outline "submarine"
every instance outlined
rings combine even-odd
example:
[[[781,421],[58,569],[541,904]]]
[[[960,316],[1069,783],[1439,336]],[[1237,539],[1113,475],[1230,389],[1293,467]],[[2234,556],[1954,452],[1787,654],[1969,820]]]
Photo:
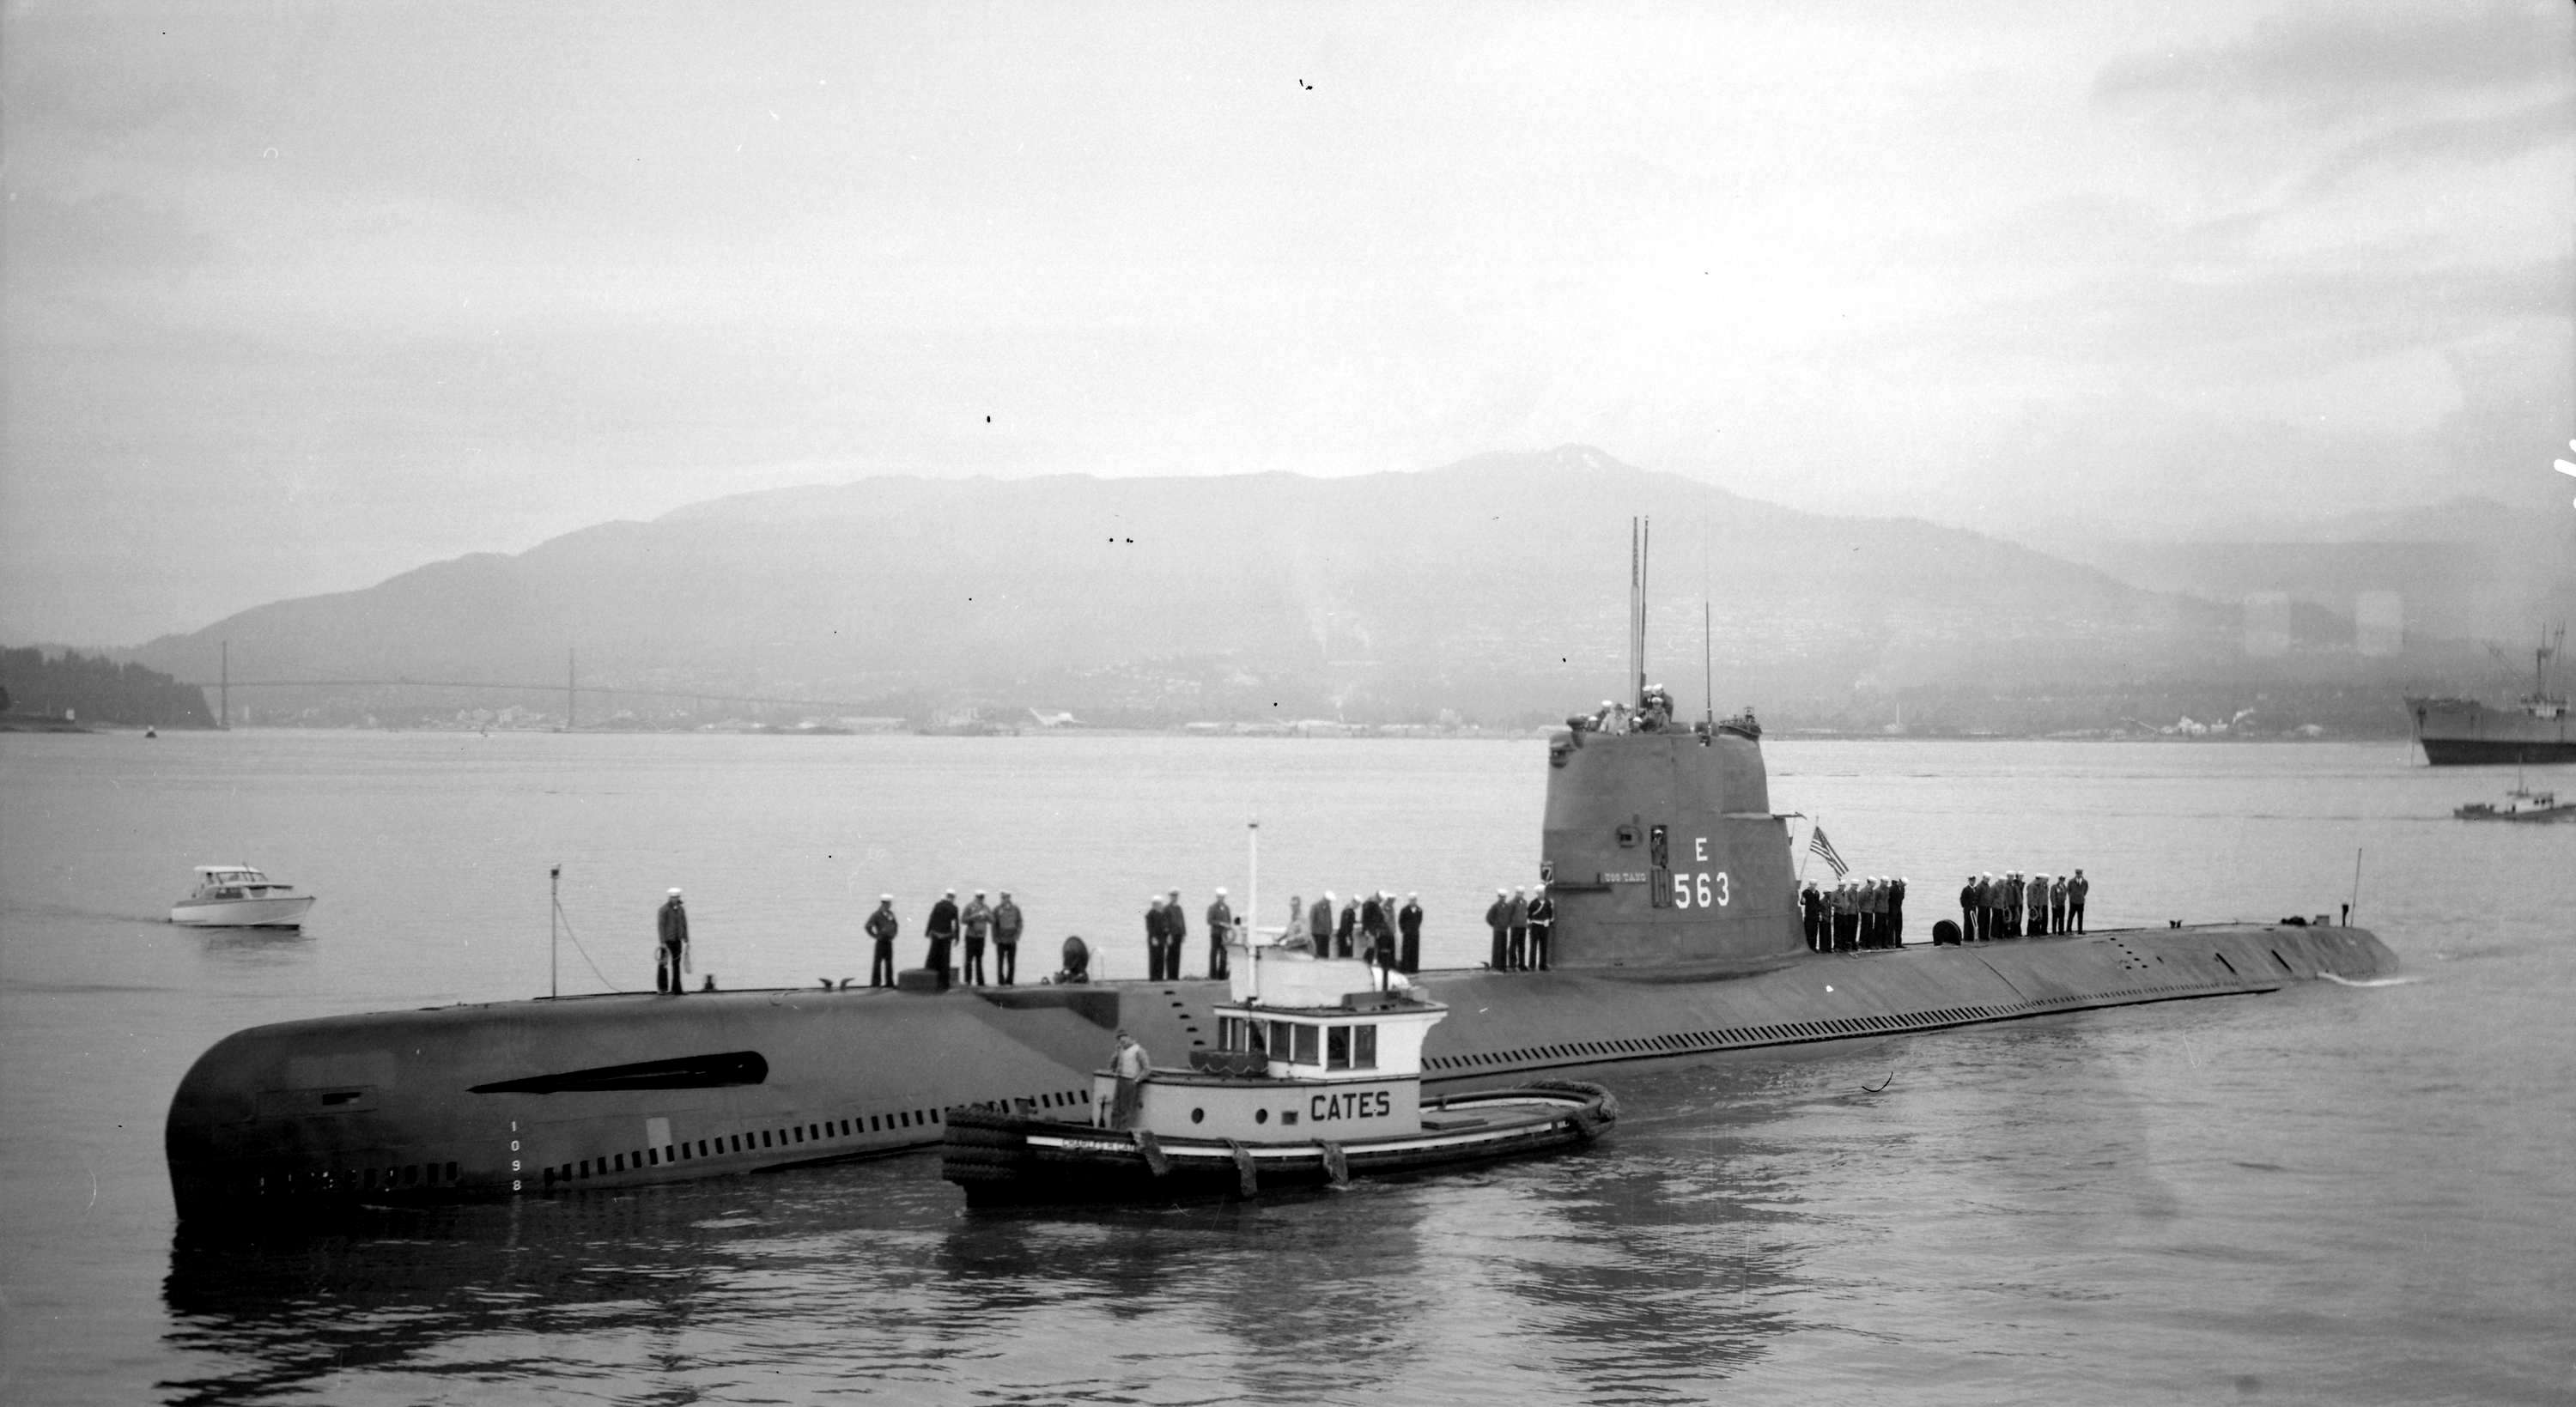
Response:
[[[1156,1052],[1215,1048],[1224,980],[1124,981],[1043,986],[590,995],[342,1016],[258,1026],[219,1040],[184,1075],[167,1114],[164,1150],[182,1225],[293,1218],[354,1205],[553,1195],[871,1158],[940,1143],[948,1111],[972,1105],[1084,1116],[1110,1032],[1125,1028]],[[2361,980],[2394,972],[2397,957],[2365,928],[2291,923],[2182,926],[1835,953],[1810,951],[1802,931],[1787,815],[1772,811],[1758,722],[1749,715],[1602,729],[1579,719],[1549,736],[1541,860],[1557,908],[1550,971],[1426,970],[1415,977],[1455,1014],[1428,1035],[1421,1074],[1429,1090],[1461,1093],[1554,1077],[1613,1078],[1622,1067],[1749,1056],[2141,1003],[2264,995],[2317,979]],[[1631,657],[1643,660],[1642,572],[1632,578]]]

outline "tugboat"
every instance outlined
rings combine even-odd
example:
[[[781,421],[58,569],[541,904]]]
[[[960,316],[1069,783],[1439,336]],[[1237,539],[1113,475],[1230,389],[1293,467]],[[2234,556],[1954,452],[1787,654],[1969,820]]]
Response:
[[[1192,1049],[1190,1068],[1150,1068],[1122,1099],[1112,1070],[1094,1071],[1089,1122],[1039,1117],[1028,1106],[955,1108],[947,1116],[941,1171],[975,1206],[1248,1198],[1273,1188],[1321,1185],[1558,1150],[1591,1143],[1616,1123],[1617,1099],[1598,1084],[1558,1080],[1423,1101],[1421,1079],[1423,1038],[1449,1011],[1401,976],[1364,963],[1258,942],[1233,944],[1231,1002],[1215,1006],[1217,1044]]]
[[[293,885],[271,880],[259,870],[242,864],[196,865],[197,882],[190,896],[174,904],[168,920],[179,925],[219,927],[299,928],[304,914],[315,903],[315,896],[295,893]]]
[[[2510,799],[2504,807],[2482,802],[2469,803],[2454,809],[2456,819],[2534,823],[2576,821],[2576,800],[2560,801],[2551,791],[2533,791],[2518,787],[2506,793]]]

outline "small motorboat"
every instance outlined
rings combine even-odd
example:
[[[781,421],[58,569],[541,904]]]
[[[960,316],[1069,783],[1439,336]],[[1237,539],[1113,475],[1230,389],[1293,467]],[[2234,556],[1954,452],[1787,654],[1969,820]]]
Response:
[[[240,864],[195,866],[197,882],[191,895],[174,905],[169,915],[172,923],[192,926],[298,928],[304,914],[315,903],[315,896],[295,893],[293,885],[271,880],[259,870]]]
[[[2532,791],[2523,784],[2522,768],[2517,764],[2516,786],[2504,793],[2509,800],[2502,806],[2480,802],[2462,805],[2453,811],[2456,819],[2542,823],[2576,820],[2576,800],[2562,802],[2550,791]]]
[[[2576,800],[2561,801],[2550,791],[2533,792],[2517,789],[2507,795],[2514,799],[2501,806],[2483,802],[2471,803],[2455,808],[2454,815],[2456,819],[2527,822],[2576,821]]]
[[[1153,1067],[1134,1085],[1132,1107],[1120,1109],[1115,1075],[1096,1071],[1088,1122],[1041,1116],[1029,1107],[969,1106],[947,1112],[941,1174],[964,1190],[969,1206],[1160,1201],[1254,1196],[1267,1189],[1322,1185],[1579,1147],[1599,1138],[1617,1121],[1617,1099],[1599,1085],[1567,1081],[1422,1099],[1421,1054],[1424,1036],[1448,1011],[1403,977],[1355,960],[1322,958],[1272,944],[1236,942],[1230,1003],[1215,1007],[1217,1044],[1192,1051],[1189,1069]]]

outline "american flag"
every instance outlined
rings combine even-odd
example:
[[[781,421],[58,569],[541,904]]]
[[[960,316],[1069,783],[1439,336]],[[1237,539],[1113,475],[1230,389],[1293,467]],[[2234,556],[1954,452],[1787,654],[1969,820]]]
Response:
[[[1848,867],[1819,825],[1813,832],[1809,850],[1831,867],[1838,880],[1847,874]]]

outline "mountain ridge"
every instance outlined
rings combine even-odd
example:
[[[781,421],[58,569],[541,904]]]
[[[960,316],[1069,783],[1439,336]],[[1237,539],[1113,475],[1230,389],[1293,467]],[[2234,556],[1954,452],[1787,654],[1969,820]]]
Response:
[[[1998,537],[1909,518],[1838,517],[1788,509],[1572,444],[1535,454],[1489,453],[1435,468],[1329,479],[1282,473],[1105,479],[1075,473],[1019,479],[884,476],[736,494],[565,533],[517,554],[477,553],[426,565],[360,591],[274,602],[134,652],[152,666],[211,681],[217,642],[230,639],[235,676],[397,678],[528,683],[559,677],[574,651],[587,688],[882,701],[909,711],[1016,699],[1138,717],[1545,717],[1615,692],[1625,671],[1626,520],[1655,522],[1653,646],[1698,638],[1702,585],[1726,627],[1709,652],[1731,695],[1806,703],[1868,690],[2242,672],[2243,628],[2232,608],[2148,590]],[[2330,675],[2345,665],[2322,647],[2270,669]],[[2333,637],[2332,617],[2309,611],[2301,628],[2312,643]]]

